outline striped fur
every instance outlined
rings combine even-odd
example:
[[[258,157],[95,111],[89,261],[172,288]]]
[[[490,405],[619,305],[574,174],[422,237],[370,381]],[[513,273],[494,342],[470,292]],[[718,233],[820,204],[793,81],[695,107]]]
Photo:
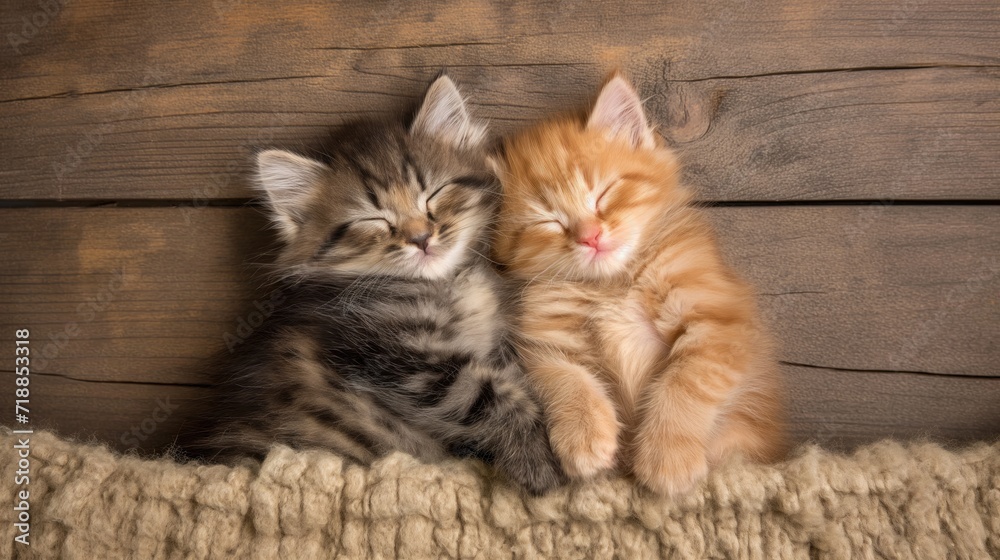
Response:
[[[486,167],[481,127],[471,120],[453,83],[445,76],[433,84],[410,129],[399,123],[360,123],[337,136],[322,162],[273,149],[258,155],[258,180],[285,246],[278,258],[280,304],[227,365],[221,383],[216,428],[207,446],[224,454],[262,455],[275,441],[298,447],[329,448],[363,463],[397,449],[431,462],[447,455],[475,456],[491,463],[534,494],[559,485],[563,477],[550,447],[539,403],[527,384],[510,340],[507,319],[510,297],[485,256],[500,185]]]

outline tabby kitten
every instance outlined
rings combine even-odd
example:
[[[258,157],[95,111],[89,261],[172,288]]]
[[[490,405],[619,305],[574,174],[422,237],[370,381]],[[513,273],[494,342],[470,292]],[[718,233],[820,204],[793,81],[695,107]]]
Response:
[[[444,76],[433,82],[409,129],[398,123],[361,123],[342,133],[322,162],[275,149],[257,155],[257,180],[284,246],[278,258],[280,302],[270,317],[241,347],[241,353],[226,367],[216,431],[208,443],[226,454],[265,454],[274,441],[292,446],[327,448],[364,463],[397,449],[431,462],[449,455],[473,455],[492,463],[533,494],[558,486],[563,476],[549,445],[540,405],[528,386],[510,340],[501,281],[487,261],[488,235],[497,210],[499,183],[485,163],[484,127],[471,120],[464,102],[452,81]]]
[[[569,476],[589,477],[616,464],[616,454],[644,485],[670,495],[687,490],[707,472],[708,465],[734,453],[763,461],[779,458],[783,450],[779,381],[771,343],[760,322],[751,290],[723,261],[706,220],[691,206],[689,193],[678,182],[679,168],[674,154],[659,142],[645,117],[640,98],[625,78],[613,77],[602,90],[588,118],[566,117],[538,125],[508,140],[496,164],[504,189],[495,253],[513,276],[525,282],[519,331],[525,366],[546,407],[553,448]]]

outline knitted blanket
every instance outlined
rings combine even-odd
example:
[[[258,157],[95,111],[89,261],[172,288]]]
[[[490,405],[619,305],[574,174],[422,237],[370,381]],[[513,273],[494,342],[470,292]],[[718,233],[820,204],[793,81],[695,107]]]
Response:
[[[881,442],[844,457],[810,445],[799,449],[789,461],[773,467],[733,463],[718,468],[692,493],[675,501],[655,496],[623,478],[612,478],[575,484],[540,498],[529,498],[493,476],[488,468],[471,460],[428,465],[398,453],[365,469],[329,453],[276,447],[261,465],[236,466],[179,464],[167,458],[154,460],[116,454],[100,446],[66,441],[44,431],[29,435],[28,485],[15,484],[23,437],[0,430],[0,465],[3,471],[0,558],[158,559],[163,558],[582,558],[729,558],[772,559],[849,558],[979,559],[1000,557],[1000,444],[980,444],[955,452],[927,443]],[[27,501],[27,525],[15,525],[25,505]],[[28,547],[14,540],[28,530]]]

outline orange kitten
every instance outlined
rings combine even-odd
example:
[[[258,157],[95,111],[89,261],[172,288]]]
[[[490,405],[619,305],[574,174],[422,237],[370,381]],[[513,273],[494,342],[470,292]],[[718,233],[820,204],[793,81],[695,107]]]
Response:
[[[759,461],[777,460],[783,452],[779,378],[771,343],[760,322],[751,289],[723,262],[706,219],[690,205],[691,195],[678,183],[679,169],[675,155],[658,141],[647,121],[639,98],[628,81],[617,75],[603,89],[587,121],[571,116],[542,123],[508,140],[497,164],[505,190],[495,251],[512,275],[526,282],[520,328],[523,356],[530,376],[546,403],[552,445],[569,475],[586,478],[615,465],[616,457],[648,488],[669,494],[685,491],[706,474],[709,465],[735,453]]]

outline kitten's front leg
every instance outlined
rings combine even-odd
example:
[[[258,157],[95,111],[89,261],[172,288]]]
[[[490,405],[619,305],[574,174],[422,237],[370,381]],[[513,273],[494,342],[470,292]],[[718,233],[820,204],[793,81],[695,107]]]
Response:
[[[588,478],[614,466],[618,443],[619,426],[614,407],[602,383],[583,366],[575,363],[557,350],[550,348],[545,350],[530,352],[527,361],[528,372],[545,405],[551,444],[566,473],[572,478]]]
[[[594,355],[598,346],[588,325],[597,297],[579,285],[570,283],[558,285],[547,283],[525,289],[518,335],[520,352],[527,375],[544,405],[552,447],[567,475],[574,478],[587,478],[614,467],[620,429],[617,414],[607,388],[589,362],[597,362]]]
[[[745,324],[700,317],[698,319],[682,322],[681,334],[674,342],[664,371],[650,382],[638,410],[640,421],[634,443],[633,472],[640,482],[657,492],[672,495],[685,492],[706,475],[708,470],[707,451],[714,428],[725,404],[729,402],[742,379],[750,357],[746,346],[748,329]]]
[[[533,494],[540,495],[565,482],[565,477],[551,447],[542,411],[537,398],[528,387],[520,366],[513,355],[508,363],[501,365],[475,360],[465,366],[444,404],[446,417],[458,421],[443,428],[440,434],[453,450],[463,449],[490,461],[502,472]]]

